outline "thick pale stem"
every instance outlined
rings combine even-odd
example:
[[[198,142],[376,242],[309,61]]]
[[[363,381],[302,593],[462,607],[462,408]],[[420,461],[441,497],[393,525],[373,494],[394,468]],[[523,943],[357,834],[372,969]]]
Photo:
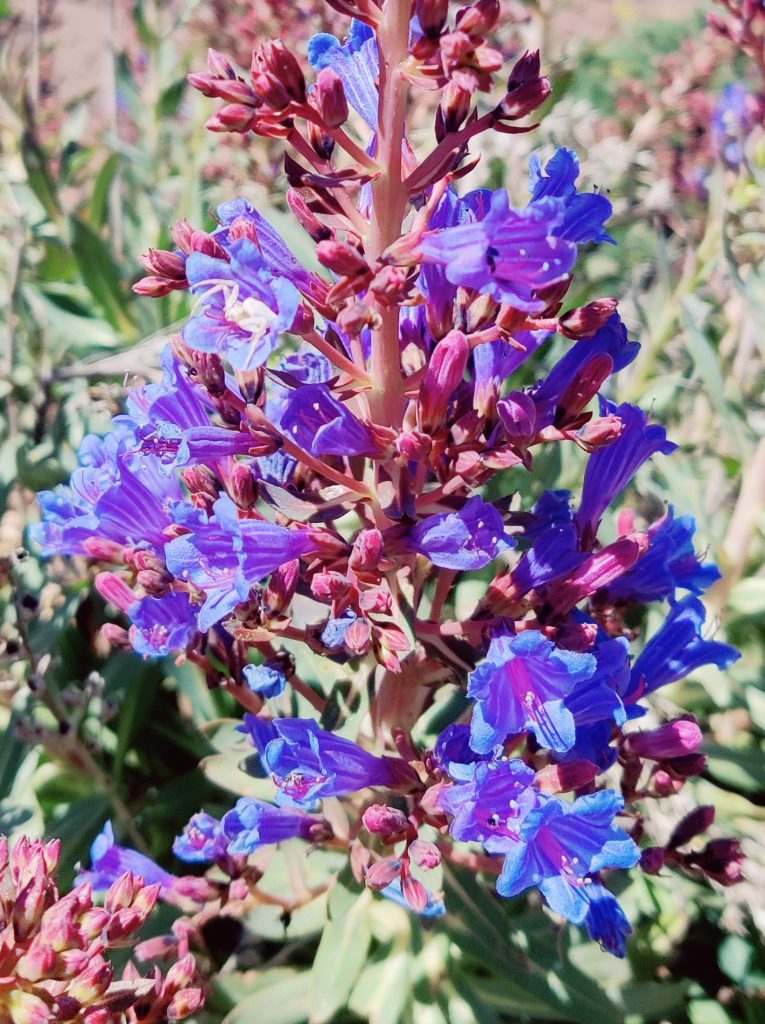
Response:
[[[381,172],[372,184],[373,206],[369,243],[367,254],[370,259],[377,259],[387,247],[400,236],[408,193],[402,181],[402,152],[407,96],[406,83],[402,74],[402,66],[407,57],[411,0],[386,0],[377,35],[380,61],[378,145],[376,159]],[[372,338],[371,373],[374,386],[368,398],[374,420],[393,426],[401,425],[404,404],[399,342],[399,307],[377,309],[381,321]]]

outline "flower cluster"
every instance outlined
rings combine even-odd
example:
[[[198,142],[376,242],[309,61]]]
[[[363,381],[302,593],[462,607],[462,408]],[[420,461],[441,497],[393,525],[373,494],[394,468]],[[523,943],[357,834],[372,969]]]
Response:
[[[106,439],[87,438],[71,484],[40,496],[44,516],[34,535],[45,554],[83,555],[110,564],[96,579],[100,594],[126,618],[105,631],[110,642],[143,655],[188,657],[247,709],[242,729],[253,747],[247,768],[273,781],[273,803],[243,798],[219,820],[200,812],[175,843],[179,858],[236,872],[255,850],[290,839],[347,847],[358,880],[424,915],[442,914],[445,904],[422,880],[445,858],[497,876],[497,891],[507,898],[536,887],[553,911],[580,925],[613,953],[623,955],[629,924],[604,879],[641,861],[642,800],[667,796],[703,769],[699,728],[686,716],[645,731],[635,727],[650,694],[707,663],[727,668],[738,654],[704,635],[703,591],[719,574],[695,552],[693,520],[670,509],[651,524],[622,509],[615,534],[601,526],[647,460],[669,456],[675,446],[638,406],[613,402],[613,380],[638,354],[611,298],[565,307],[581,247],[609,243],[610,201],[580,185],[578,159],[567,148],[531,163],[528,202],[516,207],[505,190],[460,193],[454,185],[471,166],[470,141],[488,131],[520,133],[551,90],[535,53],[525,53],[501,79],[502,55],[486,41],[500,13],[497,0],[462,5],[450,22],[448,4],[434,0],[333,0],[332,7],[355,16],[345,41],[323,33],[308,44],[312,82],[297,57],[279,41],[262,44],[245,76],[215,51],[191,84],[222,103],[209,128],[285,140],[289,208],[311,238],[320,272],[302,265],[265,217],[242,199],[221,205],[211,233],[176,224],[173,251],[150,250],[136,290],[151,297],[188,289],[192,314],[164,354],[162,381],[135,388]],[[321,713],[327,697],[295,672],[294,644],[353,669],[366,663],[376,706],[353,737],[291,713],[287,692]],[[513,492],[534,473],[538,453],[558,444],[576,447],[586,463],[581,494],[535,487],[536,502],[525,508]],[[107,832],[97,843],[90,880],[103,887],[124,867],[139,871],[172,900],[189,884],[119,848]],[[432,149],[420,158],[406,135],[407,95],[412,87],[439,91]],[[661,860],[726,883],[736,879],[720,850]],[[435,737],[417,723],[446,686],[463,691],[450,724]],[[666,619],[637,653],[630,626],[650,602],[666,602]],[[326,799],[342,799],[352,827],[341,836],[321,811]],[[608,787],[602,773],[616,765],[622,774],[621,794]],[[386,697],[398,678],[406,684],[395,700]],[[658,870],[654,853],[642,865]]]
[[[93,887],[85,881],[65,896],[59,897],[55,876],[61,843],[20,839],[10,850],[7,840],[0,836],[0,921],[2,940],[0,951],[0,1020],[5,1024],[45,1024],[50,1021],[80,1024],[118,1024],[126,1019],[133,1024],[182,1019],[199,1010],[204,994],[197,984],[194,957],[186,950],[163,977],[158,969],[145,979],[130,962],[119,981],[106,955],[109,949],[126,945],[145,923],[158,898],[161,886],[126,869],[109,880],[103,905],[94,904]]]

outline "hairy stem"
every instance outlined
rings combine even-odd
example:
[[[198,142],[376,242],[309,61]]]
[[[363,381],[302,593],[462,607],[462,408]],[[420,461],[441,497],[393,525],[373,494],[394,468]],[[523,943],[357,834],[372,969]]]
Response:
[[[381,172],[372,184],[373,204],[369,245],[367,254],[370,259],[377,259],[391,243],[400,236],[408,194],[402,180],[402,148],[407,100],[406,83],[402,75],[402,65],[407,56],[411,0],[386,0],[378,30],[378,42],[380,65],[380,81],[378,147],[376,158]],[[399,332],[399,308],[378,307],[380,321],[372,336],[371,373],[374,385],[369,397],[373,417],[378,421],[395,427],[401,424],[404,405],[400,363]]]

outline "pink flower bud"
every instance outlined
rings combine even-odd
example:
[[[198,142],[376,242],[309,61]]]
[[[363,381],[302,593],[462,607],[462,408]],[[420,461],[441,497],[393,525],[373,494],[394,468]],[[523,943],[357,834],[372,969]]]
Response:
[[[186,287],[185,282],[173,281],[154,275],[150,275],[142,278],[132,286],[133,292],[144,297],[157,298],[166,296],[178,288]]]
[[[225,78],[236,79],[236,73],[233,67],[227,58],[212,48],[208,48],[207,55],[207,65],[210,73],[218,78]]]
[[[381,586],[374,586],[362,592],[360,598],[359,603],[362,610],[368,613],[385,614],[389,614],[392,607],[392,597],[389,590],[385,587]]]
[[[613,298],[600,298],[583,307],[570,310],[560,318],[560,330],[565,336],[576,340],[590,338],[607,322],[616,309],[618,304],[617,300]]]
[[[643,850],[641,854],[640,865],[641,869],[646,873],[652,875],[658,875],[664,867],[666,862],[666,855],[664,850],[660,847],[650,847]]]
[[[681,757],[694,753],[702,743],[703,736],[695,720],[689,717],[677,719],[653,730],[633,733],[625,737],[625,744],[629,752],[636,756],[658,761],[670,758]]]
[[[257,499],[257,485],[250,466],[241,462],[237,462],[232,466],[228,475],[228,490],[230,495],[239,508],[247,511],[253,507]]]
[[[113,979],[113,968],[109,963],[101,959],[97,959],[84,970],[67,988],[67,995],[85,1005],[91,1004],[106,992]]]
[[[331,571],[315,574],[311,581],[311,590],[316,598],[323,601],[332,601],[339,600],[345,597],[351,588],[351,581],[340,572]]]
[[[15,1024],[46,1024],[53,1019],[53,1013],[46,1002],[34,994],[17,989],[13,989],[6,996],[9,1019]]]
[[[531,396],[522,392],[514,391],[498,402],[496,407],[498,415],[507,435],[511,442],[529,441],[533,436],[536,428],[536,406]]]
[[[124,908],[130,907],[137,892],[140,884],[136,876],[131,871],[126,871],[113,882],[107,891],[105,898],[105,909],[112,913]]]
[[[666,797],[671,796],[679,792],[684,786],[684,780],[675,778],[667,771],[660,769],[653,773],[652,778],[652,782],[653,790],[658,797]]]
[[[667,845],[672,849],[684,846],[696,836],[708,829],[715,819],[715,807],[707,805],[702,805],[683,818],[675,828]]]
[[[139,258],[148,272],[173,280],[186,282],[186,268],[185,259],[177,253],[151,248]]]
[[[181,474],[182,478],[192,495],[197,494],[203,494],[210,498],[211,501],[216,501],[219,496],[215,478],[209,469],[204,466],[191,466],[184,469]]]
[[[371,625],[368,619],[360,616],[351,623],[346,631],[345,636],[345,646],[353,653],[357,655],[365,654],[368,651],[371,644]]]
[[[208,120],[207,127],[214,131],[225,131],[246,132],[253,126],[255,118],[252,108],[240,103],[230,103],[222,106],[214,117]]]
[[[361,276],[369,273],[369,267],[363,256],[352,245],[333,239],[328,239],[318,243],[316,250],[317,257],[322,264],[334,273],[346,277]]]
[[[175,994],[166,1008],[165,1013],[167,1020],[180,1020],[198,1012],[204,1004],[205,998],[204,991],[200,988],[187,988]]]
[[[402,879],[402,893],[406,901],[413,910],[418,913],[422,913],[428,905],[429,899],[428,893],[423,884],[411,876]]]
[[[45,906],[46,893],[48,888],[48,878],[43,860],[39,857],[34,872],[18,893],[14,901],[11,919],[17,941],[23,941],[32,934],[40,920]]]
[[[437,343],[431,356],[417,402],[417,417],[419,429],[428,434],[439,428],[443,423],[452,394],[461,382],[465,372],[470,350],[466,336],[460,331],[454,330]]]
[[[365,810],[362,819],[365,828],[371,833],[381,836],[386,843],[396,842],[405,837],[412,827],[405,813],[399,809],[380,804],[373,804]]]
[[[399,453],[405,458],[412,461],[419,462],[424,461],[429,455],[432,449],[432,440],[428,435],[416,430],[411,430],[398,435],[396,442],[396,447]]]
[[[611,444],[621,436],[624,428],[623,422],[617,415],[609,415],[601,417],[595,417],[576,432],[576,442],[588,452]]]
[[[370,888],[377,890],[381,890],[401,876],[401,864],[400,860],[392,859],[382,859],[369,866],[365,876],[365,884]]]
[[[118,625],[111,623],[105,623],[100,630],[100,635],[109,646],[115,649],[122,650],[133,650],[133,648],[128,631]]]
[[[312,99],[327,128],[339,127],[344,124],[348,117],[349,109],[344,87],[342,80],[331,67],[325,67],[319,73],[316,80],[316,86]]]
[[[369,572],[374,570],[379,566],[384,550],[384,541],[382,533],[377,528],[369,528],[361,531],[356,537],[349,560],[349,567],[356,572]]]
[[[550,765],[537,772],[535,779],[535,785],[542,792],[556,794],[579,789],[589,784],[597,775],[599,771],[596,765],[587,760],[580,760],[558,765]]]
[[[291,560],[278,568],[272,575],[264,594],[264,604],[270,615],[281,614],[289,605],[294,595],[299,580],[300,570],[300,560]]]
[[[163,996],[171,995],[190,986],[197,977],[196,963],[193,956],[189,953],[173,964],[167,973],[163,987]]]
[[[15,966],[14,973],[20,978],[30,981],[38,981],[50,977],[56,965],[57,959],[57,953],[52,947],[36,940],[31,943],[28,950],[20,957]]]
[[[425,870],[431,870],[437,867],[441,861],[441,854],[438,848],[432,843],[428,841],[417,839],[410,844],[408,848],[409,857],[421,868]]]
[[[291,188],[287,191],[286,198],[287,204],[290,210],[310,236],[316,242],[325,240],[332,237],[332,232],[330,228],[322,223],[310,208],[301,194],[295,188]]]
[[[598,392],[604,382],[611,374],[614,366],[613,359],[605,353],[599,353],[594,355],[584,364],[561,396],[556,414],[556,425],[563,426],[574,420]]]

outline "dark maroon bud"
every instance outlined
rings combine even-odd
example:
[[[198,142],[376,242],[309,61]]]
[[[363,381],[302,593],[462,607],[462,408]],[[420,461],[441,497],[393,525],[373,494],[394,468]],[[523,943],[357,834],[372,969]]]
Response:
[[[365,877],[365,884],[372,889],[379,890],[383,889],[400,877],[401,871],[401,861],[394,859],[381,859],[368,867]]]
[[[722,885],[727,886],[735,884],[743,880],[743,874],[741,866],[745,860],[739,840],[722,838],[710,841],[699,854],[689,855],[688,861],[696,865],[708,876]]]
[[[316,80],[316,86],[311,98],[325,125],[331,128],[339,127],[344,124],[348,117],[349,111],[348,104],[342,79],[338,75],[331,67],[325,67],[319,73]]]
[[[317,257],[324,267],[341,276],[359,276],[370,272],[369,266],[364,258],[355,248],[348,244],[334,239],[328,239],[317,244],[316,251]]]
[[[658,875],[664,867],[666,862],[666,855],[664,850],[660,847],[648,847],[642,851],[640,861],[640,867],[646,873],[652,875]]]
[[[610,318],[617,308],[618,301],[613,298],[600,298],[583,307],[570,310],[560,318],[560,325],[561,333],[572,339],[586,339],[592,337]]]
[[[465,335],[460,331],[454,330],[437,343],[431,356],[423,383],[417,401],[417,417],[419,429],[425,433],[431,433],[443,424],[452,395],[463,379],[470,351],[469,344]]]
[[[715,817],[715,807],[704,805],[697,808],[680,821],[673,832],[667,846],[672,849],[684,846],[696,836],[707,830],[714,821]]]
[[[497,403],[497,412],[501,422],[510,441],[516,441],[527,440],[533,437],[536,427],[536,406],[531,396],[519,391],[513,391]]]
[[[434,39],[438,37],[443,29],[448,15],[448,0],[416,0],[415,10],[422,30],[427,37]]]
[[[677,719],[653,730],[632,733],[625,738],[625,745],[629,752],[640,757],[656,761],[683,757],[695,752],[702,743],[703,736],[695,720],[690,716]]]
[[[682,778],[688,778],[695,777],[702,774],[706,770],[707,760],[705,756],[700,754],[696,754],[687,756],[674,758],[665,762],[665,766],[671,769],[674,774]]]
[[[406,815],[399,809],[380,804],[374,804],[367,808],[362,817],[363,824],[370,833],[383,837],[385,842],[391,843],[396,842],[405,837],[410,830],[411,825]]]
[[[540,66],[539,51],[525,53],[515,64],[508,79],[507,92],[496,111],[498,118],[512,120],[522,118],[539,107],[550,94],[551,88],[549,80],[540,76]]]
[[[260,57],[264,66],[273,78],[279,82],[291,100],[300,103],[306,102],[306,84],[302,69],[298,61],[291,51],[279,40],[266,42],[261,49]]]
[[[599,353],[592,356],[581,368],[562,395],[555,415],[555,424],[561,426],[570,423],[587,405],[598,392],[604,382],[611,374],[614,366],[613,359],[605,353]]]
[[[203,253],[205,255],[215,258],[228,260],[228,255],[214,238],[207,232],[200,230],[194,230],[190,237],[190,241],[191,251]]]
[[[271,616],[283,613],[289,606],[295,593],[299,581],[300,569],[300,561],[296,559],[282,565],[272,574],[264,595],[264,604]]]
[[[207,63],[210,73],[218,78],[225,78],[236,79],[236,73],[230,62],[222,54],[210,47],[207,52]]]

